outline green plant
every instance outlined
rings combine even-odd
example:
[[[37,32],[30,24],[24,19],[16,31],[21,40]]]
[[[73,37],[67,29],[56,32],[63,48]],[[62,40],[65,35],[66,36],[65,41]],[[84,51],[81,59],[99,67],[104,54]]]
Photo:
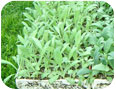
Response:
[[[17,67],[16,67],[10,62],[5,60],[1,60],[1,64],[6,64],[12,66],[17,72]],[[8,80],[9,81],[10,78],[16,74],[10,74],[10,75],[6,77],[3,81],[5,84]]]
[[[18,34],[22,35],[22,31],[23,25],[21,23],[23,19],[24,21],[24,17],[22,13],[24,10],[25,12],[25,8],[31,6],[29,7],[33,7],[33,6],[32,2],[15,1],[14,1],[7,3],[3,8],[1,12],[1,58],[5,60],[10,62],[17,67],[17,65],[12,58],[12,56],[18,55],[17,54],[17,45],[16,47],[17,41],[18,41],[16,37],[17,37]],[[4,81],[6,77],[7,77],[12,74],[14,74],[16,73],[16,71],[13,67],[12,69],[12,66],[6,64],[2,64],[1,67],[1,79]],[[6,85],[11,88],[16,88],[15,82],[14,75],[10,78],[10,80],[4,83],[6,84]]]
[[[91,85],[96,78],[100,78],[105,77],[103,78],[112,77],[113,79],[113,72],[114,50],[113,23],[113,12],[111,6],[104,2],[73,2],[75,1],[70,2],[66,2],[62,1],[58,2],[46,2],[42,1],[40,2],[33,2],[34,6],[34,8],[26,8],[27,12],[22,13],[25,17],[25,21],[22,22],[24,26],[23,31],[23,35],[25,36],[18,35],[18,37],[20,44],[17,45],[18,51],[18,53],[16,57],[14,57],[17,62],[18,60],[18,71],[16,75],[17,78],[32,78],[45,79],[49,79],[49,82],[52,83],[58,79],[63,78],[70,82],[71,84],[75,84],[74,81],[75,77],[80,79],[79,85],[81,86],[84,79],[87,83],[89,88],[91,88]],[[109,70],[109,73],[105,73],[108,72]]]

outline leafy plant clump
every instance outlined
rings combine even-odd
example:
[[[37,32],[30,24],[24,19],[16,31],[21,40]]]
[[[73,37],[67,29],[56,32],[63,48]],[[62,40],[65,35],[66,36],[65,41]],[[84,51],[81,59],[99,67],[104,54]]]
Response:
[[[17,62],[18,66],[16,77],[19,78],[24,78],[45,79],[49,79],[49,83],[53,83],[55,80],[64,78],[72,84],[74,84],[74,79],[78,78],[80,80],[79,81],[78,85],[82,85],[83,80],[88,80],[85,82],[90,85],[93,83],[94,79],[99,78],[104,78],[110,80],[114,79],[113,78],[114,72],[114,38],[113,11],[111,7],[111,6],[104,2],[77,2],[71,1],[73,2],[65,2],[61,1],[57,2],[46,2],[40,1],[42,2],[34,2],[34,8],[26,8],[27,12],[23,13],[25,17],[25,21],[22,22],[24,26],[23,31],[23,36],[18,35],[19,43],[17,46],[18,48],[18,55],[12,58]]]

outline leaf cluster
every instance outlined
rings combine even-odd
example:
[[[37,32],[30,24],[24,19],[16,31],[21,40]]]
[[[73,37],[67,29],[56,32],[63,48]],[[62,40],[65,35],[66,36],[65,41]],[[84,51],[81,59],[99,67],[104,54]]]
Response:
[[[114,31],[113,22],[113,12],[111,8],[112,7],[106,4],[108,3],[102,2],[62,2],[64,1],[58,2],[46,2],[40,1],[42,2],[33,2],[34,6],[34,8],[26,8],[27,12],[22,13],[25,17],[25,21],[22,22],[24,26],[23,31],[23,36],[18,35],[19,42],[22,43],[17,45],[18,49],[18,53],[15,59],[18,65],[18,71],[16,75],[16,77],[21,78],[32,78],[45,79],[49,79],[49,82],[52,83],[56,80],[59,79],[64,78],[72,84],[74,84],[74,80],[75,78],[79,78],[80,80],[79,85],[81,85],[84,79],[85,80],[86,79],[88,84],[92,84],[95,78],[102,78],[98,75],[104,76],[105,78],[113,76],[114,63],[114,38],[113,33],[114,35],[113,29]],[[108,72],[109,70],[109,73],[105,73]]]

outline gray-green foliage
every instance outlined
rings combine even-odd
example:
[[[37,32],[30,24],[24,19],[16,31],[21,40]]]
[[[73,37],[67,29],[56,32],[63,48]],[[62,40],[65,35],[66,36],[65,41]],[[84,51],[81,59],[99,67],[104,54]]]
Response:
[[[24,36],[19,36],[18,34],[18,38],[20,43],[21,44],[17,45],[18,49],[18,59],[16,56],[16,59],[18,63],[18,67],[17,78],[23,78],[21,77],[28,78],[49,79],[50,83],[52,83],[56,80],[60,78],[68,78],[67,80],[69,81],[78,78],[80,79],[79,85],[81,85],[81,81],[83,81],[87,76],[88,78],[88,83],[92,83],[95,78],[95,74],[96,76],[100,73],[104,76],[109,77],[113,75],[113,66],[114,56],[113,51],[114,53],[114,49],[113,22],[113,12],[110,6],[109,6],[104,2],[49,2],[45,2],[41,1],[43,2],[34,2],[34,7],[36,8],[26,8],[27,12],[23,13],[25,17],[25,21],[23,21],[24,26],[23,33]],[[109,74],[103,72],[107,72],[107,71],[112,72]],[[88,67],[90,67],[91,65],[92,69]]]

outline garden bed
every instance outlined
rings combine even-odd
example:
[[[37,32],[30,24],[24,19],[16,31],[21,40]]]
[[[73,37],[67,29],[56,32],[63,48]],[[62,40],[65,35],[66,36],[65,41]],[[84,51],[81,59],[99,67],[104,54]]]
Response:
[[[68,80],[60,79],[55,81],[55,82],[51,84],[50,85],[49,80],[40,80],[26,79],[16,79],[16,82],[17,88],[22,89],[86,89],[91,87],[89,87],[84,83],[87,81],[84,81],[82,86],[81,87],[77,84],[79,80],[77,79],[75,79],[75,83],[76,84],[72,85],[68,82],[66,81]],[[104,79],[95,79],[93,84],[91,86],[92,89],[101,89],[106,87],[110,85],[112,83]]]
[[[27,7],[25,12],[23,14],[25,18],[22,22],[24,26],[23,31],[23,35],[18,35],[17,51],[17,55],[12,57],[17,64],[16,66],[6,60],[2,60],[2,64],[8,64],[12,66],[16,70],[16,74],[12,74],[3,81],[6,82],[11,77],[15,75],[16,80],[16,84],[18,88],[32,89],[36,88],[37,89],[91,89],[89,88],[99,89],[103,88],[109,85],[113,78],[114,74],[114,34],[113,9],[108,5],[104,2],[48,2],[41,2],[33,2],[34,8]]]

